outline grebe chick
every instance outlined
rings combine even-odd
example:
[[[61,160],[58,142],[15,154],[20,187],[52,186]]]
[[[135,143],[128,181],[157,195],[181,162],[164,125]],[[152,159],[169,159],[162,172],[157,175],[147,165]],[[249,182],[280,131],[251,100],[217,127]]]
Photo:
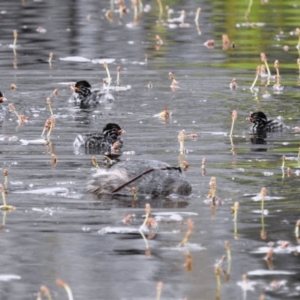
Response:
[[[115,152],[119,152],[119,151],[123,146],[123,141],[120,136],[126,132],[117,124],[113,123],[109,123],[104,126],[102,133],[89,133],[83,136],[84,135],[79,134],[76,138],[73,144],[74,147],[78,148],[83,146],[87,149],[94,149],[98,152],[104,154],[110,154]]]
[[[251,132],[255,134],[270,132],[278,132],[283,130],[283,128],[287,127],[279,120],[274,120],[272,119],[268,120],[266,114],[260,111],[252,113],[251,113],[250,117],[246,119],[249,121],[253,124],[251,128]]]
[[[85,80],[81,80],[83,81],[77,81],[74,88],[74,92],[70,99],[71,102],[75,102],[79,104],[81,108],[88,108],[92,106],[94,106],[98,104],[108,104],[114,102],[115,100],[113,96],[109,91],[99,90],[92,90],[92,88],[89,82]]]

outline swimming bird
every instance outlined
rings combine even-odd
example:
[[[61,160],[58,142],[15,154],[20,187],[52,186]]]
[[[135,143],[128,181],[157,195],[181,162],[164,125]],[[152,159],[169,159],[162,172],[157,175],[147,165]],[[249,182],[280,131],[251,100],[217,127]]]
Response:
[[[113,96],[109,91],[101,90],[92,90],[92,88],[89,82],[85,80],[81,80],[83,81],[77,81],[75,85],[75,87],[73,87],[73,94],[70,99],[69,101],[71,102],[75,102],[79,104],[81,108],[88,108],[92,106],[94,106],[98,104],[108,104],[114,102],[115,100]]]
[[[251,132],[255,134],[259,134],[269,132],[275,132],[282,131],[286,126],[279,120],[274,120],[272,119],[268,120],[266,114],[260,111],[252,113],[251,113],[250,117],[246,119],[249,121],[253,124],[251,128]]]
[[[113,123],[109,123],[104,126],[102,133],[89,133],[83,136],[84,135],[79,134],[76,138],[73,144],[74,147],[78,148],[83,146],[87,149],[92,149],[97,150],[98,153],[104,154],[119,153],[119,151],[123,146],[123,141],[120,136],[126,132],[117,124]]]
[[[4,118],[4,106],[3,108],[2,103],[6,101],[7,100],[4,96],[0,90],[0,122],[3,122]]]
[[[154,198],[162,196],[167,196],[171,194],[177,194],[186,196],[190,195],[192,191],[192,187],[185,177],[180,167],[172,167],[167,163],[155,160],[141,160],[137,161],[133,160],[129,160],[120,162],[107,169],[98,169],[87,186],[87,191],[93,193],[99,197],[103,194],[131,196],[133,195],[133,188],[137,195],[148,195]]]

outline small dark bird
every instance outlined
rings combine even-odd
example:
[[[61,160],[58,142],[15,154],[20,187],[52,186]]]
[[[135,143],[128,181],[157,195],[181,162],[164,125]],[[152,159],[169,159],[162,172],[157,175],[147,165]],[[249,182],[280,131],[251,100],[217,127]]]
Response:
[[[3,122],[4,118],[4,106],[3,108],[2,103],[6,101],[7,100],[4,96],[0,90],[0,122]]]
[[[73,144],[74,147],[78,148],[83,146],[87,149],[95,149],[98,153],[105,154],[110,154],[116,152],[117,154],[123,146],[123,141],[120,136],[126,132],[117,124],[113,123],[109,123],[104,126],[102,133],[89,133],[84,136],[80,134],[77,136]]]
[[[192,188],[190,184],[186,179],[180,167],[172,167],[168,164],[160,161],[152,160],[143,160],[139,161],[130,160],[120,162],[107,169],[99,169],[93,176],[92,180],[88,183],[87,190],[92,193],[100,197],[102,194],[132,196],[132,188],[136,191],[137,195],[148,195],[154,198],[162,196],[167,196],[171,194],[177,194],[187,196],[191,194]]]
[[[83,80],[81,81],[77,81],[74,88],[74,92],[70,99],[71,103],[72,102],[80,103],[79,104],[81,108],[88,108],[92,106],[94,106],[98,104],[108,104],[114,102],[115,100],[113,96],[109,91],[99,90],[92,90],[92,88],[88,81]]]
[[[268,120],[266,115],[262,112],[258,111],[258,112],[251,113],[250,117],[246,119],[254,124],[252,125],[251,129],[252,133],[257,134],[265,133],[270,132],[278,132],[283,130],[283,128],[287,127],[279,120],[271,120],[273,119]]]

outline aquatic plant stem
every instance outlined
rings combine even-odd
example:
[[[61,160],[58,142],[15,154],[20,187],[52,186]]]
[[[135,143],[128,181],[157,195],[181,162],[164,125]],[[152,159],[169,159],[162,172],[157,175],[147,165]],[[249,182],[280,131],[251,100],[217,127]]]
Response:
[[[247,22],[249,21],[249,17],[251,10],[251,8],[253,4],[253,0],[249,0],[249,2],[246,13],[245,14],[245,18]]]
[[[266,70],[267,68],[268,78],[272,77],[271,76],[271,73],[267,62],[267,58],[265,54],[266,53],[262,53],[260,54],[261,58],[261,61],[265,64]]]
[[[238,111],[234,110],[232,112],[232,123],[230,132],[229,136],[231,137],[232,135],[235,121],[237,118],[237,112]]]
[[[5,191],[2,185],[1,186],[0,188],[2,196],[3,207],[7,207],[6,196]]]
[[[69,300],[73,300],[73,296],[72,292],[70,288],[63,280],[59,279],[57,279],[56,282],[57,285],[65,289],[67,293],[68,297]]]
[[[107,63],[105,62],[104,61],[103,65],[106,70],[107,74],[107,75],[108,86],[110,86],[111,82],[111,79],[113,78],[111,78]]]
[[[256,76],[252,85],[250,88],[251,92],[256,83],[258,79],[260,72],[261,68],[260,70],[260,66],[257,66],[256,71]]]
[[[162,289],[163,287],[163,283],[162,282],[158,282],[157,285],[157,291],[156,300],[160,300],[161,296]]]
[[[284,172],[285,164],[285,155],[283,155],[282,158],[282,167],[281,165],[282,173],[282,178],[286,177],[285,176],[285,170]]]
[[[266,195],[266,189],[264,186],[261,190],[260,195],[261,193],[261,212],[263,215],[264,211],[264,203]]]
[[[159,21],[161,21],[163,13],[163,9],[162,2],[161,0],[157,0],[159,7]]]
[[[224,245],[227,252],[227,260],[230,261],[231,261],[231,254],[230,245],[228,241],[225,241]]]
[[[300,221],[299,219],[296,223],[295,230],[295,235],[298,240],[299,237],[299,233]]]
[[[98,163],[97,158],[93,156],[92,159],[92,163],[97,170],[99,167]]]
[[[17,30],[13,30],[13,36],[14,38],[13,45],[15,48],[17,44],[18,32]]]
[[[46,100],[46,101],[48,105],[49,110],[51,114],[52,117],[53,115],[53,113],[51,105],[51,99],[48,97]]]

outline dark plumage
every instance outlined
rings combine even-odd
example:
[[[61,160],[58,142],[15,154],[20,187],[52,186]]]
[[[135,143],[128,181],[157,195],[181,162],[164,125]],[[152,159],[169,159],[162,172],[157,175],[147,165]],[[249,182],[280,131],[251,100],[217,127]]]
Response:
[[[281,120],[268,120],[266,115],[262,112],[258,111],[258,112],[251,113],[250,117],[246,120],[248,120],[253,123],[252,127],[251,128],[252,133],[257,134],[269,132],[276,132],[280,131],[285,127],[282,122],[279,121]]]
[[[2,105],[3,102],[7,100],[6,99],[0,90],[0,122],[3,122],[4,118],[4,109]]]
[[[118,152],[123,146],[123,141],[120,136],[125,132],[118,124],[113,123],[109,123],[104,126],[102,133],[89,133],[84,136],[80,135],[77,136],[73,144],[75,148],[85,146],[86,149],[95,149],[99,153],[106,154],[110,154],[113,152]]]
[[[113,96],[109,91],[99,90],[92,90],[91,86],[88,81],[83,80],[76,82],[74,89],[74,92],[70,99],[70,101],[74,102],[79,103],[80,107],[82,108],[86,108],[97,105],[98,104],[106,104],[114,102],[115,100]]]
[[[149,195],[154,198],[161,196],[166,196],[172,194],[187,195],[191,194],[192,188],[188,181],[186,179],[180,168],[171,167],[166,163],[154,160],[146,160],[136,161],[131,160],[119,162],[108,169],[100,169],[94,174],[92,179],[88,184],[87,191],[93,193],[100,197],[102,194],[119,195],[132,195],[131,188],[135,188],[138,195]],[[132,179],[133,181],[129,183]]]

